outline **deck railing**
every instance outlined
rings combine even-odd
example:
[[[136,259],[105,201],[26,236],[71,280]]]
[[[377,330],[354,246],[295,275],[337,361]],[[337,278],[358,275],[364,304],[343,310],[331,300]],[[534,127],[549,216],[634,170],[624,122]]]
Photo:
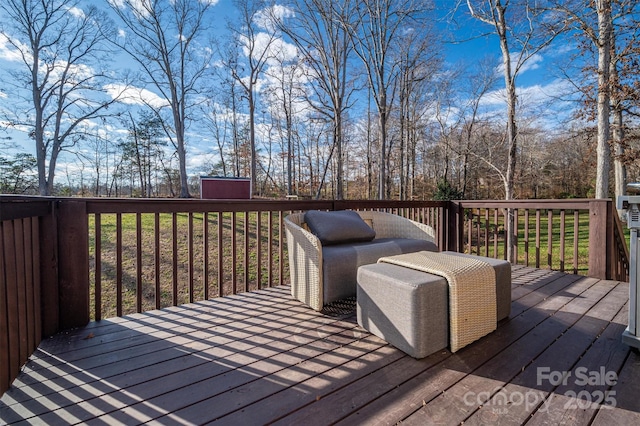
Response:
[[[42,274],[47,272],[47,266],[49,259],[46,235],[42,230],[42,222],[51,216],[51,203],[46,200],[30,200],[16,197],[7,204],[0,198],[0,395],[4,392],[19,372],[21,367],[39,344],[43,335],[43,322],[42,313],[47,307],[42,304],[45,280]]]
[[[89,320],[138,312],[276,285],[288,284],[288,263],[282,218],[290,212],[318,209],[385,210],[435,227],[439,247],[444,250],[464,251],[490,257],[505,257],[504,236],[506,208],[516,209],[518,246],[517,263],[590,275],[599,278],[626,279],[629,264],[624,231],[609,200],[475,201],[447,202],[423,201],[273,201],[265,200],[233,201],[154,199],[91,199],[0,196],[0,393],[4,392],[41,339],[62,330],[86,324]]]
[[[515,263],[601,278],[627,280],[629,268],[629,255],[623,227],[614,209],[613,203],[607,200],[582,199],[578,200],[529,200],[507,201],[465,201],[457,202],[457,209],[464,209],[464,220],[463,231],[458,233],[465,251],[482,256],[506,258],[508,208],[513,210],[515,245]]]
[[[272,286],[286,284],[288,280],[288,263],[282,218],[293,211],[316,209],[330,210],[347,208],[356,209],[376,208],[392,211],[433,225],[438,230],[444,229],[444,224],[437,221],[444,216],[446,203],[419,203],[409,206],[394,202],[282,201],[261,201],[147,200],[103,200],[86,200],[86,212],[78,214],[78,222],[89,220],[87,235],[82,237],[91,242],[87,265],[92,266],[85,274],[90,276],[89,296],[91,300],[90,317],[96,319],[153,309]]]

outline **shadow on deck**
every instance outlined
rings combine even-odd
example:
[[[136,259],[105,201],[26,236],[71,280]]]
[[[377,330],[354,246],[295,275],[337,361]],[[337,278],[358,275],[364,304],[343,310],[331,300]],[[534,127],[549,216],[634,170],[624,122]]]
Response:
[[[279,287],[93,323],[43,341],[0,402],[0,421],[10,423],[26,421],[53,424],[91,423],[96,424],[186,423],[255,424],[396,424],[488,424],[638,424],[640,420],[640,357],[619,339],[627,321],[628,284],[517,266],[513,267],[512,308],[510,318],[501,322],[495,332],[453,354],[446,350],[417,361],[358,327],[354,314],[334,317],[319,314],[289,297],[289,287]]]

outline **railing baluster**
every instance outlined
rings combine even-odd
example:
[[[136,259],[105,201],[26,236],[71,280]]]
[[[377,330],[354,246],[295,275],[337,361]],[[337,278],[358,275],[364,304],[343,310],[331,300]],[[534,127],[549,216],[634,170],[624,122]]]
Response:
[[[156,212],[154,215],[154,233],[155,231],[154,240],[154,271],[155,275],[154,279],[155,291],[155,305],[156,309],[160,309],[162,307],[162,303],[161,299],[162,295],[161,288],[161,257],[160,234],[160,213]]]
[[[35,338],[36,347],[33,348],[33,352],[42,339],[42,311],[40,307],[42,306],[41,291],[40,282],[41,284],[41,259],[40,255],[41,251],[40,244],[40,237],[39,218],[33,217],[31,221],[33,242],[32,244],[33,250],[31,254],[34,266],[33,273],[34,296],[35,312],[34,310]],[[1,229],[0,231],[0,241],[1,239]],[[2,273],[0,270],[0,277]],[[0,259],[2,259],[1,254]]]
[[[541,245],[541,213],[540,209],[536,209],[536,261],[535,266],[536,268],[540,268]]]
[[[519,246],[518,242],[519,226],[519,210],[517,209],[512,209],[514,210],[513,219],[513,233],[514,243],[513,241],[514,247],[514,260],[515,264],[518,264],[519,256],[519,252],[518,248]]]
[[[284,226],[284,221],[283,223],[284,216],[283,212],[279,210],[278,215],[278,246],[279,254],[278,258],[279,262],[279,279],[278,284],[283,286],[284,282],[284,245],[283,241],[285,237],[283,232]]]
[[[507,260],[507,233],[508,209],[502,209],[502,218],[504,234],[503,243],[503,257],[502,255],[503,260]]]
[[[553,264],[552,260],[553,246],[552,248],[553,240],[553,209],[548,209],[547,232],[547,255],[548,265],[549,269],[552,269],[552,264]]]
[[[172,267],[173,271],[172,280],[172,300],[173,306],[178,306],[178,252],[177,229],[177,214],[175,211],[172,215]]]
[[[116,217],[116,308],[117,316],[122,316],[123,312],[122,287],[122,275],[123,277],[122,262],[123,258],[122,253],[122,214],[117,212]]]
[[[141,213],[137,212],[136,215],[136,312],[142,312],[142,226]]]
[[[231,280],[232,290],[231,288],[232,294],[237,294],[237,234],[237,215],[235,211],[233,211],[231,221],[231,230],[232,267],[232,276]]]
[[[188,215],[188,278],[189,302],[192,303],[195,301],[194,294],[194,233],[193,216],[193,212],[189,212]]]
[[[573,273],[576,274],[578,273],[579,248],[579,212],[578,209],[574,210],[574,237],[573,252],[574,250],[573,257]]]
[[[94,214],[94,240],[95,247],[94,251],[95,259],[94,286],[94,310],[95,319],[99,321],[102,319],[102,236],[101,213]]]
[[[490,218],[489,209],[485,207],[484,212],[485,212],[484,217],[484,250],[484,256],[489,256],[489,244],[490,236],[489,238],[490,228]]]
[[[26,278],[24,272],[25,268],[24,247],[24,240],[23,219],[18,219],[13,221],[14,225],[13,230],[13,239],[15,254],[16,282],[18,315],[19,331],[18,335],[20,359],[22,363],[26,362],[29,356],[28,341],[27,337],[28,333],[26,305],[26,296],[24,290],[26,286]]]
[[[529,213],[529,209],[525,209],[524,222],[525,220],[524,227],[524,246],[525,266],[529,267]]]
[[[493,240],[494,246],[494,256],[493,256],[496,260],[498,257],[498,251],[499,229],[499,213],[497,208],[494,208],[494,236]]]
[[[273,287],[273,245],[273,212],[268,210],[268,226],[267,243],[268,249],[267,254],[268,262],[268,270],[267,287]]]
[[[468,214],[469,214],[467,230],[467,238],[468,242],[467,243],[469,251],[469,254],[473,254],[472,231],[473,232],[472,226],[473,218],[473,209],[469,209]]]
[[[261,288],[262,274],[262,255],[261,232],[261,224],[262,218],[261,211],[257,211],[256,214],[256,257],[257,261],[256,270],[256,288],[259,289]]]
[[[204,297],[205,301],[209,299],[209,217],[208,212],[204,212],[203,215],[203,277]]]
[[[560,245],[559,249],[560,257],[560,271],[564,273],[565,267],[565,231],[566,219],[565,215],[566,211],[564,209],[560,211],[561,218],[560,221]]]
[[[12,380],[17,376],[24,361],[20,358],[20,313],[18,309],[18,274],[16,262],[18,254],[15,249],[14,220],[1,221],[0,232],[0,255],[2,255],[0,266],[1,277],[0,284],[0,289],[5,297],[0,300],[3,310],[6,309],[6,313],[0,317],[0,324],[5,327],[0,336],[0,348],[8,362],[2,364],[0,375],[3,388],[8,388]]]
[[[243,234],[244,240],[244,265],[243,269],[244,281],[243,285],[244,291],[249,291],[249,281],[250,259],[249,253],[250,249],[250,224],[249,226],[250,218],[250,212],[246,211],[244,214],[244,230]]]
[[[218,263],[217,267],[218,273],[218,297],[222,297],[223,295],[224,272],[223,269],[223,212],[218,212],[217,216],[218,244],[217,250],[218,250]]]
[[[481,216],[481,211],[478,207],[476,218],[477,216],[476,225],[476,254],[479,255],[481,254],[480,250],[481,244]]]
[[[23,229],[22,235],[24,248],[22,256],[24,257],[25,295],[26,314],[24,319],[27,325],[27,349],[26,358],[36,349],[39,342],[35,343],[35,331],[34,316],[36,308],[34,296],[34,288],[35,286],[33,274],[34,268],[33,259],[31,255],[34,251],[32,233],[32,221],[37,219],[29,218],[22,219]],[[36,309],[40,309],[39,303]]]

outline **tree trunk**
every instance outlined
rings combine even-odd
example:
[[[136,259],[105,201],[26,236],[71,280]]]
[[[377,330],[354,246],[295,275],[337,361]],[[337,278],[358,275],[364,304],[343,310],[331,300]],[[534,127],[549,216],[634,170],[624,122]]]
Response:
[[[251,170],[250,169],[251,179],[251,186],[255,191],[257,188],[257,162],[255,140],[255,106],[253,94],[253,89],[251,88],[248,92],[249,116],[249,134]]]
[[[609,80],[610,74],[612,21],[611,10],[611,0],[597,0],[596,3],[598,19],[598,86],[597,109],[598,120],[597,143],[597,160],[595,198],[600,199],[608,198],[609,190],[610,150],[609,144],[610,128],[610,95]]]
[[[511,68],[511,57],[508,45],[507,34],[507,28],[505,14],[506,7],[502,7],[498,2],[496,9],[498,14],[497,29],[499,35],[503,61],[505,86],[507,94],[507,123],[506,136],[508,148],[508,162],[505,183],[505,199],[508,200],[512,199],[514,195],[514,188],[517,148],[516,104],[517,100],[515,81]],[[506,231],[507,245],[507,258],[510,262],[515,263],[515,246],[516,242],[514,218],[514,213],[513,209],[508,209],[507,214],[507,227]]]
[[[612,123],[611,133],[614,150],[614,170],[615,180],[614,184],[615,194],[615,198],[626,194],[627,175],[624,160],[625,149],[624,142],[625,135],[623,121],[623,109],[620,92],[618,88],[619,78],[617,67],[616,50],[616,44],[612,32],[610,53],[612,54],[609,67],[610,73],[611,103]],[[618,212],[622,220],[623,211]]]
[[[378,190],[378,199],[382,200],[386,198],[386,166],[387,162],[386,157],[386,109],[384,106],[380,108],[379,115],[379,133],[380,142],[379,165]]]
[[[337,169],[336,173],[337,177],[336,188],[336,194],[335,198],[341,201],[344,197],[343,190],[344,185],[343,170],[344,170],[343,159],[342,132],[342,117],[341,106],[334,111],[334,144],[336,148],[336,157]]]

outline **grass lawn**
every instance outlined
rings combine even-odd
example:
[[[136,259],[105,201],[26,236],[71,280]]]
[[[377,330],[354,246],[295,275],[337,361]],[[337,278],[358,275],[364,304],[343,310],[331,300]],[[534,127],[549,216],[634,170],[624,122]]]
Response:
[[[204,213],[194,213],[191,217],[192,231],[189,239],[189,214],[145,214],[121,214],[122,259],[117,258],[117,214],[104,214],[100,216],[101,228],[101,259],[102,317],[116,316],[118,264],[120,260],[122,289],[122,305],[124,314],[137,312],[138,274],[141,278],[142,311],[155,309],[157,296],[162,308],[176,304],[186,303],[192,300],[201,300],[205,298],[205,262],[207,266],[208,292],[209,297],[217,296],[221,285],[223,294],[232,294],[235,285],[236,291],[251,290],[268,286],[270,274],[273,285],[280,284],[280,256],[277,212],[273,217],[273,231],[271,235],[272,263],[269,268],[269,225],[268,212],[260,214],[260,238],[258,243],[258,215],[254,212],[245,217],[245,213],[222,213],[222,243],[219,247],[219,218],[217,213],[208,213],[206,234],[208,246],[205,253],[205,232]],[[95,257],[96,247],[95,216],[91,215],[89,224],[90,270],[92,317],[95,312]],[[140,269],[138,269],[138,234],[140,242]],[[286,258],[285,256],[284,275],[288,277]],[[156,225],[159,229],[157,242],[155,236]],[[260,251],[260,269],[258,269],[258,251]],[[159,248],[156,261],[156,243]]]
[[[523,212],[519,212],[518,219],[517,245],[518,263],[536,267],[573,272],[580,274],[588,274],[589,216],[587,212],[580,212],[577,219],[577,242],[573,241],[576,235],[576,219],[572,211],[564,214],[551,211],[551,217],[546,210],[542,211],[538,219],[533,211],[527,219]],[[479,255],[491,257],[506,258],[505,222],[502,215],[498,216],[497,223],[493,215],[487,219],[484,209],[478,214],[473,214],[471,252]],[[468,224],[465,229],[465,249],[469,251],[468,236]],[[574,255],[574,243],[576,244],[577,250]],[[538,220],[540,225],[536,227]]]

